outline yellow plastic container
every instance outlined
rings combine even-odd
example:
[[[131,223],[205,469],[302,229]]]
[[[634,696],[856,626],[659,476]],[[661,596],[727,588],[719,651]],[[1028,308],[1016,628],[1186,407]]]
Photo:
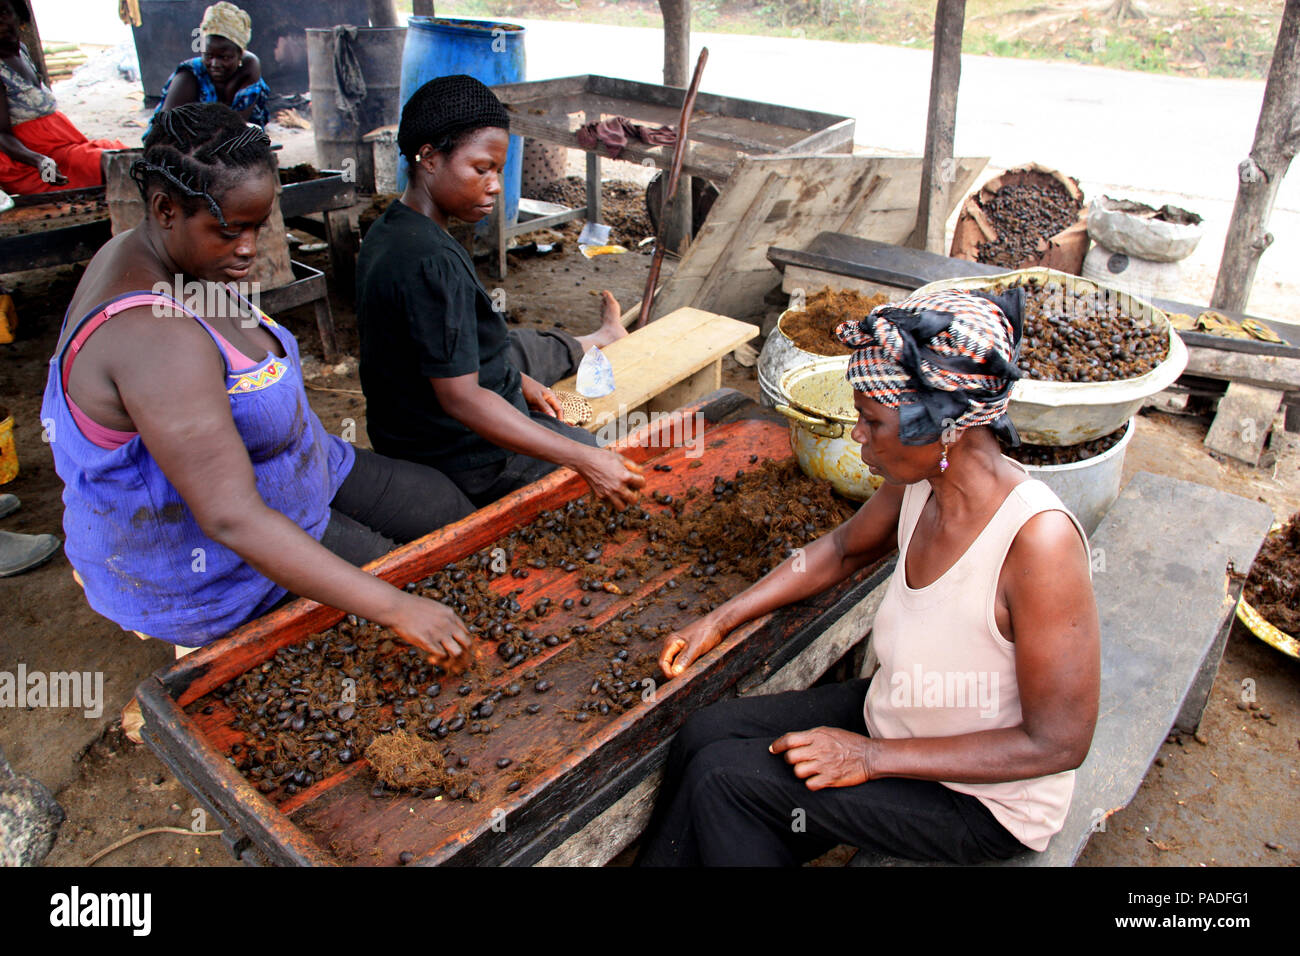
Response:
[[[0,344],[13,343],[18,324],[18,316],[11,296],[7,294],[0,294]]]
[[[14,422],[12,416],[0,411],[5,416],[0,421],[0,486],[15,479],[19,473],[19,467],[13,433]]]

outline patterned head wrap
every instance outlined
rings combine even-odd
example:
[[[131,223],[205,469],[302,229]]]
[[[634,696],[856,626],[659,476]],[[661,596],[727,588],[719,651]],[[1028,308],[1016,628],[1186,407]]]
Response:
[[[242,50],[247,49],[251,36],[251,19],[248,13],[231,3],[223,0],[206,8],[199,28],[201,37],[218,36],[229,40]]]
[[[904,445],[924,445],[940,440],[945,430],[987,426],[1011,445],[1019,445],[1019,437],[1007,414],[1012,385],[1021,375],[1016,363],[1022,330],[1024,291],[1015,287],[996,296],[980,291],[942,291],[912,295],[901,302],[879,306],[863,319],[842,322],[835,331],[841,342],[857,348],[850,359],[846,377],[853,387],[882,404],[899,409],[899,437]]]

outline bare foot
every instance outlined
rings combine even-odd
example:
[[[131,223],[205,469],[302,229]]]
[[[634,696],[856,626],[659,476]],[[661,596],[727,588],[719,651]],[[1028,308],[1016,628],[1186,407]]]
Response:
[[[597,331],[578,338],[583,347],[584,352],[593,347],[603,347],[630,334],[621,322],[622,308],[609,290],[602,290],[601,325]]]

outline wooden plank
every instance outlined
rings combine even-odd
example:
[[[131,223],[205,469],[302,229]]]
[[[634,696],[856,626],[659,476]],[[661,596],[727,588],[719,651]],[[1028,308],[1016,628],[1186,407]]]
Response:
[[[1215,418],[1204,441],[1205,446],[1213,451],[1228,455],[1253,466],[1257,466],[1267,436],[1283,400],[1284,393],[1279,390],[1261,388],[1235,381],[1230,383],[1224,395],[1220,400]]]
[[[797,266],[788,266],[784,273],[782,288],[787,294],[794,294],[797,289],[807,296],[826,288],[855,291],[867,296],[871,296],[881,293],[901,299],[906,295],[908,290],[896,287]]]
[[[100,219],[72,226],[0,239],[0,274],[67,264],[90,259],[112,237],[109,219]]]
[[[823,232],[836,230],[851,218],[857,229],[884,243],[901,243],[914,226],[921,160],[913,157],[882,157],[863,155],[782,155],[767,157],[744,156],[724,186],[702,229],[656,302],[656,315],[687,305],[704,307],[704,294],[713,310],[739,317],[762,314],[765,294],[780,283],[766,255],[772,246],[799,249]],[[771,172],[780,178],[780,187],[774,198],[763,194],[758,211],[752,209]],[[866,202],[858,202],[866,191],[872,194]],[[737,235],[743,225],[747,234]]]
[[[714,307],[721,297],[719,284],[734,271],[740,254],[752,240],[755,233],[770,214],[783,183],[776,173],[768,172],[764,180],[757,190],[744,214],[732,232],[730,238],[720,251],[703,281],[696,291],[693,300],[694,306],[712,311],[717,311]]]
[[[549,867],[560,866],[603,866],[624,850],[643,832],[650,819],[663,774],[661,765],[645,777],[608,809],[579,832],[552,851],[536,865]]]
[[[495,85],[491,88],[500,101],[507,106],[511,113],[524,112],[521,108],[539,101],[544,101],[571,95],[579,95],[585,90],[587,83],[587,75],[579,75],[534,81],[526,81]],[[512,116],[512,129],[515,122]]]
[[[704,369],[759,333],[751,324],[695,309],[683,308],[601,349],[614,370],[615,391],[607,396],[589,400],[595,417],[586,427],[594,432],[614,418],[641,406],[668,388]],[[556,383],[555,389],[576,391],[576,376]]]
[[[708,93],[700,91],[697,101],[697,109],[703,112],[744,119],[771,126],[814,132],[851,118],[824,112]],[[653,103],[679,111],[684,90],[604,76],[590,75],[587,88],[591,92],[631,101]]]
[[[1287,391],[1300,389],[1300,359],[1268,355],[1259,355],[1196,347],[1188,347],[1189,357],[1185,373]]]
[[[853,153],[856,120],[846,119],[813,133],[790,145],[785,152],[805,154],[812,153]]]
[[[654,413],[670,412],[691,404],[721,387],[721,358],[678,383],[667,388],[647,402],[646,407],[649,412]]]

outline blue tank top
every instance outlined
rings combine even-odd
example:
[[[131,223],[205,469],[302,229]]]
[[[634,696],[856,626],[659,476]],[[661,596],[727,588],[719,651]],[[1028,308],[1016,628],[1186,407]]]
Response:
[[[82,435],[68,407],[61,378],[64,353],[76,330],[51,360],[41,413],[57,471],[63,483],[65,554],[82,579],[89,605],[126,629],[185,646],[203,646],[269,609],[287,593],[236,554],[204,535],[191,511],[157,465],[138,434],[116,449],[102,449]],[[327,432],[309,405],[303,383],[297,345],[294,337],[259,311],[260,319],[284,348],[284,359],[271,354],[252,368],[235,372],[224,356],[232,419],[248,450],[259,494],[270,508],[281,512],[319,542],[330,519],[329,505],[356,460],[353,446]],[[198,316],[167,296],[156,298],[191,315],[217,340],[215,331]],[[125,296],[120,296],[79,320],[76,328]]]

